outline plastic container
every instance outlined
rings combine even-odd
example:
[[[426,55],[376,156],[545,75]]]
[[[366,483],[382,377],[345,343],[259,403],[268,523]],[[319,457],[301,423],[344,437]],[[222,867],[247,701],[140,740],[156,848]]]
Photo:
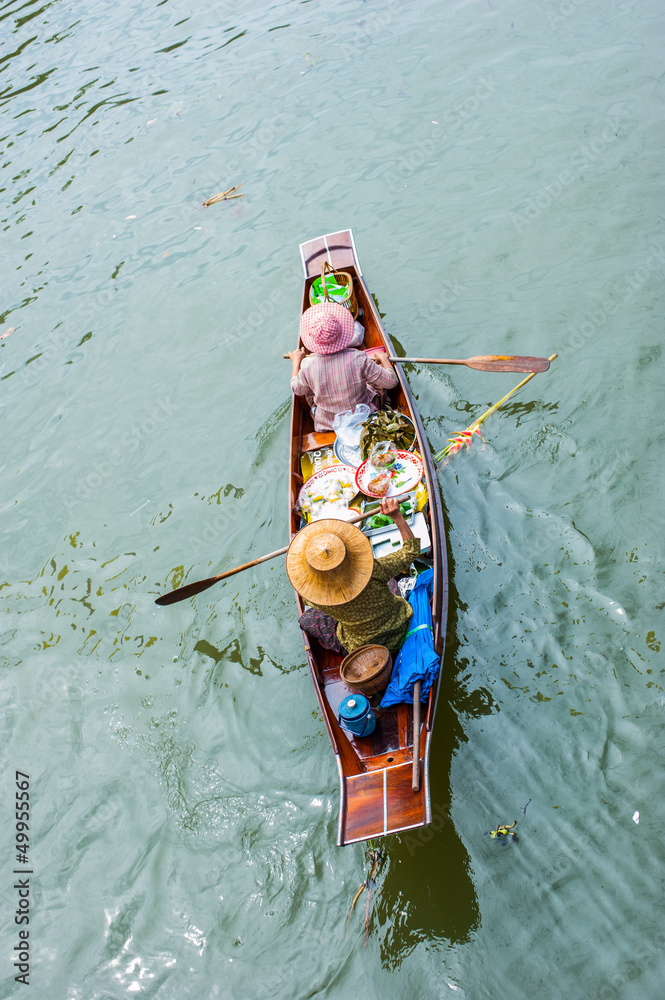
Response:
[[[406,522],[409,526],[413,526],[416,510],[416,493],[412,492],[400,499],[400,506],[404,505],[407,508],[404,514]],[[369,518],[361,526],[364,533],[369,537],[373,537],[382,534],[388,534],[396,528],[393,521],[386,525],[375,527],[370,527],[368,523],[372,520]],[[370,499],[362,501],[362,514],[375,508],[378,515],[380,500]]]

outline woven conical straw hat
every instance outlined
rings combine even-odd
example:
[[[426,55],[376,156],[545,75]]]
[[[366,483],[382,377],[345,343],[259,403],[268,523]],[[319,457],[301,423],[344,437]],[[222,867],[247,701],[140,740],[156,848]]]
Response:
[[[294,588],[305,600],[326,606],[342,605],[353,599],[364,589],[372,574],[374,560],[371,542],[357,527],[339,519],[323,519],[314,522],[301,529],[291,542],[286,557],[287,574]]]

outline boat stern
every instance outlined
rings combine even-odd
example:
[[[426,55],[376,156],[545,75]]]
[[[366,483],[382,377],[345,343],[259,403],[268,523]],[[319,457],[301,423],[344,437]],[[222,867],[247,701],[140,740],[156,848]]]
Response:
[[[357,774],[345,775],[340,772],[340,807],[338,837],[338,845],[342,846],[375,838],[403,832],[424,826],[431,822],[428,774],[423,770],[419,791],[412,791],[413,768],[411,759],[406,761]]]

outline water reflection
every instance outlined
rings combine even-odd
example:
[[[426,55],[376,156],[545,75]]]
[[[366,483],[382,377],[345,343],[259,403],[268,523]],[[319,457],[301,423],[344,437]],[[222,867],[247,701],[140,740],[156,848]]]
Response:
[[[450,777],[451,762],[458,749],[467,739],[463,720],[483,717],[498,711],[488,689],[467,690],[467,661],[460,656],[459,623],[459,596],[455,586],[455,563],[452,555],[449,560],[449,613],[440,689],[433,733],[430,765],[432,822],[428,827],[378,842],[387,859],[380,877],[371,919],[372,933],[379,937],[382,965],[394,973],[422,940],[443,947],[466,942],[481,923],[471,860],[450,816],[452,796]],[[448,523],[448,510],[443,502],[444,520]]]

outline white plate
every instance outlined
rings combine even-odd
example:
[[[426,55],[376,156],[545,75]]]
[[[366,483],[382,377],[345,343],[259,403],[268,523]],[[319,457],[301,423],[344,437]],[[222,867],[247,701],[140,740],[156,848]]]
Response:
[[[314,498],[321,495],[321,491],[328,481],[336,479],[354,488],[354,496],[357,489],[355,482],[355,468],[345,465],[333,465],[316,473],[302,486],[298,496],[298,503],[301,508],[305,505],[309,505]]]
[[[422,461],[419,456],[411,452],[398,451],[396,460],[393,467],[384,471],[390,472],[391,480],[389,489],[385,497],[397,497],[414,489],[421,480],[424,470]],[[368,485],[376,470],[371,470],[368,459],[355,471],[355,482],[359,490],[367,496],[375,497],[380,496],[372,492]]]

